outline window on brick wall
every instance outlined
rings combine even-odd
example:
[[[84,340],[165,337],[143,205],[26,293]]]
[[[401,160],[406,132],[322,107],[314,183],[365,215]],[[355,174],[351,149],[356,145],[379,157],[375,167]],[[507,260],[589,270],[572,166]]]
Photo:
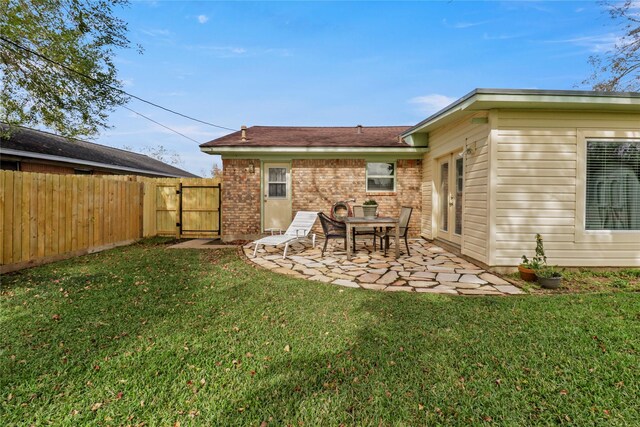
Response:
[[[366,192],[391,192],[395,191],[396,185],[396,164],[393,162],[368,162],[366,166]]]
[[[19,163],[18,161],[11,161],[3,160],[1,161],[0,162],[0,170],[5,170],[18,171],[20,170]]]

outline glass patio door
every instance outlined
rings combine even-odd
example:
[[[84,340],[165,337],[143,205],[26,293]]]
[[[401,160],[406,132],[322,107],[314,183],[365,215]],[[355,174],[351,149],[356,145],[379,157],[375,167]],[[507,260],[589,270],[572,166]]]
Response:
[[[464,185],[464,164],[463,157],[458,153],[452,153],[439,159],[438,164],[437,199],[437,204],[436,211],[438,228],[437,237],[451,242],[457,244],[461,244]]]

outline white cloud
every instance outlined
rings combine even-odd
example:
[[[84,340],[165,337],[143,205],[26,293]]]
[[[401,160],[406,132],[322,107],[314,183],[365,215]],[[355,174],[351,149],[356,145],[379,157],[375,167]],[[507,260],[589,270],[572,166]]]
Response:
[[[289,57],[293,56],[292,50],[285,48],[273,48],[251,47],[230,46],[208,45],[185,45],[184,48],[191,51],[196,51],[200,54],[206,54],[221,58],[244,57],[257,57],[261,56],[282,57]]]
[[[503,34],[493,35],[486,33],[483,34],[483,39],[488,41],[501,40],[507,40],[524,37],[520,34]]]
[[[491,21],[487,21],[465,22],[458,22],[450,24],[446,19],[441,20],[445,26],[450,28],[459,29],[464,29],[482,25],[492,22]]]
[[[141,32],[142,33],[149,36],[154,37],[165,37],[173,35],[174,34],[170,31],[166,29],[142,29]]]
[[[605,53],[615,48],[615,45],[621,41],[620,37],[613,34],[603,34],[601,35],[583,36],[570,38],[566,39],[552,40],[547,41],[547,43],[553,43],[570,44],[588,49],[591,53]]]
[[[202,14],[198,16],[197,15],[197,19],[200,24],[204,24],[209,21],[209,17],[203,14]]]
[[[419,110],[421,114],[432,114],[446,107],[455,101],[457,98],[439,94],[431,94],[427,95],[415,97],[409,100],[410,103],[417,105]]]

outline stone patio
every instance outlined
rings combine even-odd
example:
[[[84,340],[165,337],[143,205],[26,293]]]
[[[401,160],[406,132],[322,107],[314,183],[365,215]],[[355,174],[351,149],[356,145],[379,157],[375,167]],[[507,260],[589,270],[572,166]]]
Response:
[[[244,253],[251,262],[275,272],[301,278],[347,287],[395,292],[399,291],[462,295],[515,295],[524,293],[521,289],[467,261],[423,239],[410,240],[411,257],[407,256],[402,245],[400,258],[396,260],[391,250],[386,258],[381,251],[373,252],[371,240],[358,240],[355,254],[351,261],[347,261],[343,243],[338,240],[330,240],[324,256],[320,255],[324,241],[319,239],[314,250],[310,242],[299,242],[290,245],[287,258],[282,259],[283,247],[262,247],[258,250],[257,257],[253,258],[254,245],[248,244],[243,247]]]

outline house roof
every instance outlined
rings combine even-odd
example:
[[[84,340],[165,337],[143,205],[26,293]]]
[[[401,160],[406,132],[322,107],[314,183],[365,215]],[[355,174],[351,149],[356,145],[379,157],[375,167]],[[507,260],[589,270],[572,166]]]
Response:
[[[404,137],[416,132],[425,132],[454,120],[461,116],[470,112],[493,109],[529,109],[599,111],[624,112],[640,112],[640,93],[632,92],[607,92],[564,90],[510,89],[492,89],[478,88],[422,121],[416,125],[405,130],[402,135]]]
[[[276,126],[253,126],[246,129],[246,140],[242,140],[242,131],[235,132],[200,145],[201,148],[214,147],[323,147],[338,148],[359,147],[363,148],[368,147],[410,148],[410,146],[399,139],[399,135],[407,130],[410,126],[386,126],[368,127],[364,126],[342,127],[298,127]]]
[[[0,149],[3,155],[10,155],[90,166],[126,172],[167,177],[198,177],[195,175],[142,154],[79,140],[67,138],[47,132],[21,127],[9,127],[5,124],[0,124],[0,129],[4,133],[9,129],[9,137],[0,137]]]

